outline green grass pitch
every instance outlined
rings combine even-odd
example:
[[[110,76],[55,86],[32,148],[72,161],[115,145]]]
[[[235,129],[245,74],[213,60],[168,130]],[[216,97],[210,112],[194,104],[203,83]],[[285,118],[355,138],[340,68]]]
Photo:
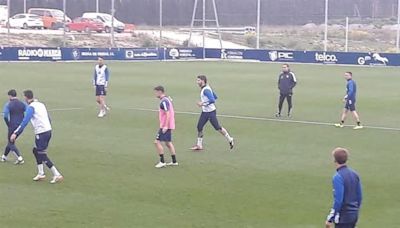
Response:
[[[277,96],[277,76],[281,64],[210,62],[177,62],[125,63],[109,62],[111,77],[108,102],[112,109],[106,118],[98,120],[92,85],[93,63],[0,63],[0,103],[6,102],[8,89],[14,88],[21,92],[29,87],[49,109],[80,109],[51,111],[54,132],[48,153],[65,177],[64,183],[52,186],[47,182],[34,183],[31,178],[37,173],[32,153],[33,137],[31,126],[27,128],[17,143],[26,160],[24,166],[15,166],[10,162],[0,165],[1,227],[184,227],[224,227],[313,228],[322,227],[331,205],[331,177],[335,169],[329,152],[335,147],[342,146],[351,149],[350,165],[360,173],[364,189],[364,203],[360,217],[359,227],[399,227],[397,218],[400,213],[399,130],[369,129],[355,131],[350,128],[337,129],[332,126],[221,117],[220,121],[236,139],[237,146],[233,152],[229,152],[227,142],[208,125],[205,134],[205,152],[193,153],[187,149],[195,143],[197,115],[176,114],[177,128],[173,136],[181,166],[159,170],[154,168],[157,158],[153,142],[158,128],[157,113],[135,109],[157,109],[158,103],[152,92],[153,86],[164,85],[173,98],[176,111],[199,112],[196,103],[200,92],[194,81],[197,74],[206,74],[219,97],[217,102],[219,114],[272,118],[276,110]],[[343,106],[341,100],[345,92],[344,71],[351,70],[358,85],[358,109],[364,125],[400,129],[399,112],[400,80],[398,68],[386,68],[302,65],[292,65],[299,82],[295,92],[294,120],[335,123],[338,119]],[[6,144],[6,127],[0,124],[1,146]],[[354,124],[350,118],[347,124]]]

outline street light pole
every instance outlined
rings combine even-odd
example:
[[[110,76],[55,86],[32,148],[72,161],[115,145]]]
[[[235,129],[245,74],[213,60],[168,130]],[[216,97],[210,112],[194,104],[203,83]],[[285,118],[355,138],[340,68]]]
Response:
[[[256,48],[259,49],[260,47],[260,24],[261,8],[261,0],[258,0],[257,3],[257,43]]]
[[[329,4],[329,0],[325,0],[325,24],[324,41],[324,49],[325,53],[327,51],[328,39],[328,20]]]
[[[96,13],[99,13],[99,0],[96,0]]]
[[[400,51],[400,0],[398,0],[398,12],[397,27],[397,39],[396,44],[398,54]]]
[[[159,5],[160,3],[159,9],[160,7],[159,18],[159,36],[160,34],[159,41],[159,48],[163,47],[162,46],[163,32],[163,0],[159,0]]]

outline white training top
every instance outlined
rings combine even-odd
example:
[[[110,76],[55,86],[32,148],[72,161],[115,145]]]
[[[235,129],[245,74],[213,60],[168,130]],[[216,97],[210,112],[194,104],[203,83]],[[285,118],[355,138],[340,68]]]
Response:
[[[28,106],[31,106],[34,110],[33,116],[32,117],[30,121],[34,129],[35,134],[39,134],[52,130],[51,124],[50,121],[47,110],[44,104],[36,100],[35,100]]]
[[[205,112],[211,112],[216,110],[215,102],[214,104],[216,98],[213,96],[215,96],[210,86],[208,85],[207,85],[201,89],[200,97],[201,101],[205,104],[202,107],[202,111]],[[210,103],[210,96],[213,98],[212,103]],[[208,96],[205,95],[207,94]]]

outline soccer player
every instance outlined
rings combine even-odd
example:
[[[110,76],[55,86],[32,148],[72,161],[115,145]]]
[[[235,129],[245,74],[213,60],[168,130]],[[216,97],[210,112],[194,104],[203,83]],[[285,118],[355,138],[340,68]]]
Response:
[[[109,79],[110,74],[107,65],[104,64],[104,59],[100,57],[98,59],[98,63],[95,67],[95,69],[93,81],[93,86],[95,87],[96,101],[98,103],[99,107],[99,112],[98,117],[100,118],[104,117],[109,109],[109,108],[106,104],[106,98]]]
[[[359,211],[361,206],[362,200],[362,189],[360,179],[357,173],[348,167],[346,163],[348,159],[349,153],[347,149],[343,148],[335,148],[332,153],[334,160],[336,168],[336,172],[333,178],[333,196],[334,200],[332,208],[328,216],[325,224],[327,228],[332,227],[334,223],[336,228],[354,228],[358,220]]]
[[[290,117],[292,112],[293,105],[292,103],[293,89],[296,85],[297,84],[297,80],[295,75],[290,69],[288,64],[283,64],[282,67],[282,71],[280,75],[279,76],[278,82],[278,86],[280,93],[278,108],[278,111],[275,116],[277,117],[281,117],[281,115],[283,104],[286,98],[288,105],[288,117]]]
[[[21,101],[17,98],[17,94],[16,90],[12,89],[8,91],[9,101],[5,104],[3,112],[5,122],[8,128],[8,143],[5,149],[4,153],[1,158],[2,163],[3,162],[7,161],[7,157],[10,152],[13,151],[17,158],[14,164],[23,164],[24,160],[14,142],[10,141],[11,136],[16,129],[21,123],[24,117],[24,114],[26,109],[26,105]]]
[[[207,83],[207,77],[203,75],[197,76],[197,85],[201,88],[200,97],[200,101],[196,104],[203,110],[198,121],[197,127],[198,133],[197,144],[190,149],[197,151],[203,149],[203,129],[207,122],[210,121],[215,130],[221,133],[226,138],[229,143],[230,149],[233,149],[234,145],[234,140],[229,134],[227,130],[220,125],[217,118],[216,107],[215,103],[217,99],[217,95],[213,91],[211,87]]]
[[[156,86],[154,90],[156,97],[160,99],[159,112],[159,117],[160,127],[155,141],[155,145],[158,152],[160,158],[160,162],[154,167],[158,168],[162,168],[168,166],[178,166],[178,161],[177,163],[175,148],[172,142],[172,132],[175,128],[175,124],[174,109],[171,99],[165,95],[165,90],[163,86]],[[166,163],[164,159],[164,150],[162,144],[163,141],[169,150],[171,154],[172,162]]]
[[[341,118],[341,122],[334,125],[337,127],[343,128],[345,120],[349,111],[351,112],[353,116],[356,121],[356,126],[352,129],[359,130],[357,129],[362,129],[363,127],[361,124],[359,116],[356,110],[356,105],[355,107],[356,99],[357,87],[355,82],[352,77],[352,72],[346,72],[344,76],[347,81],[347,85],[346,86],[347,92],[343,100],[344,104],[345,102],[345,107],[342,114]]]
[[[31,90],[25,90],[24,93],[25,101],[27,102],[28,106],[26,110],[25,116],[22,122],[17,128],[11,136],[10,141],[14,143],[18,136],[20,136],[30,120],[34,129],[35,137],[35,145],[36,145],[33,149],[33,153],[36,159],[37,163],[38,174],[32,179],[35,181],[39,181],[45,179],[44,167],[43,163],[46,164],[53,174],[53,177],[50,183],[54,184],[63,180],[63,177],[49,158],[47,154],[47,150],[52,134],[52,129],[50,121],[47,110],[44,104],[36,100]]]

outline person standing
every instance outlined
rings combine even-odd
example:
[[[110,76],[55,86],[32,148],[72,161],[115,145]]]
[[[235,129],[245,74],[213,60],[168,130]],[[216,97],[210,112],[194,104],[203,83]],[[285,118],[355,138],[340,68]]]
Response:
[[[21,101],[17,98],[17,94],[16,90],[12,89],[8,91],[9,101],[5,104],[3,112],[5,122],[8,128],[8,137],[7,139],[8,143],[1,158],[2,163],[3,162],[7,161],[7,157],[11,150],[15,154],[17,158],[15,162],[16,165],[24,163],[24,160],[19,150],[15,144],[16,143],[9,140],[11,136],[16,129],[21,123],[24,117],[24,114],[26,109],[26,105]]]
[[[356,110],[356,105],[355,107],[356,101],[357,87],[356,83],[353,79],[353,75],[352,72],[345,72],[344,76],[347,81],[346,90],[347,91],[343,101],[345,104],[345,106],[342,114],[340,123],[334,125],[338,127],[343,129],[345,120],[349,111],[351,112],[356,122],[356,126],[352,129],[357,130],[364,128],[361,124],[360,118],[357,111]]]
[[[200,101],[196,104],[203,110],[198,121],[197,127],[198,133],[197,144],[190,149],[197,151],[203,149],[203,129],[209,120],[216,131],[223,135],[227,140],[229,144],[231,151],[234,146],[234,139],[230,135],[227,130],[220,125],[217,116],[215,103],[217,99],[217,95],[213,91],[211,87],[207,83],[207,78],[204,74],[197,77],[197,85],[201,88],[200,97]]]
[[[98,63],[95,67],[93,82],[93,86],[95,87],[96,102],[98,103],[99,107],[99,112],[98,117],[100,118],[104,117],[109,109],[109,108],[106,104],[106,98],[109,79],[110,75],[108,67],[104,63],[104,59],[100,57],[98,59]]]
[[[175,115],[173,106],[172,101],[169,97],[165,95],[165,90],[163,86],[158,86],[154,88],[156,97],[160,99],[159,110],[159,124],[160,128],[155,141],[155,145],[160,159],[159,163],[154,167],[158,168],[162,168],[168,166],[179,166],[176,158],[176,153],[175,148],[172,142],[172,132],[175,128]],[[164,149],[162,145],[163,141],[170,152],[171,156],[172,162],[166,163],[164,157]]]
[[[333,188],[333,205],[327,218],[325,224],[327,228],[333,227],[334,223],[336,228],[355,228],[358,220],[359,212],[361,206],[362,200],[362,190],[360,178],[358,174],[347,166],[347,162],[349,155],[349,151],[344,148],[337,148],[333,150],[332,155],[333,156],[336,169],[336,173],[334,175],[332,180]]]
[[[44,104],[35,99],[32,91],[27,89],[24,93],[25,100],[28,105],[25,116],[22,122],[16,129],[11,136],[10,139],[11,142],[15,142],[18,136],[22,134],[23,131],[29,122],[31,122],[34,130],[35,136],[35,146],[33,149],[33,153],[36,159],[37,164],[38,174],[32,179],[35,181],[39,181],[45,179],[44,164],[50,169],[53,174],[53,177],[50,183],[53,184],[57,183],[63,180],[63,177],[48,156],[47,150],[52,134],[52,128],[48,113],[46,108]]]
[[[280,93],[278,108],[278,111],[275,116],[277,117],[281,117],[282,107],[283,109],[283,104],[286,98],[288,105],[288,112],[287,116],[291,118],[293,105],[292,102],[293,92],[293,88],[297,85],[297,80],[295,75],[290,69],[289,64],[283,64],[282,67],[282,71],[280,75],[279,76],[278,82],[278,86]]]

